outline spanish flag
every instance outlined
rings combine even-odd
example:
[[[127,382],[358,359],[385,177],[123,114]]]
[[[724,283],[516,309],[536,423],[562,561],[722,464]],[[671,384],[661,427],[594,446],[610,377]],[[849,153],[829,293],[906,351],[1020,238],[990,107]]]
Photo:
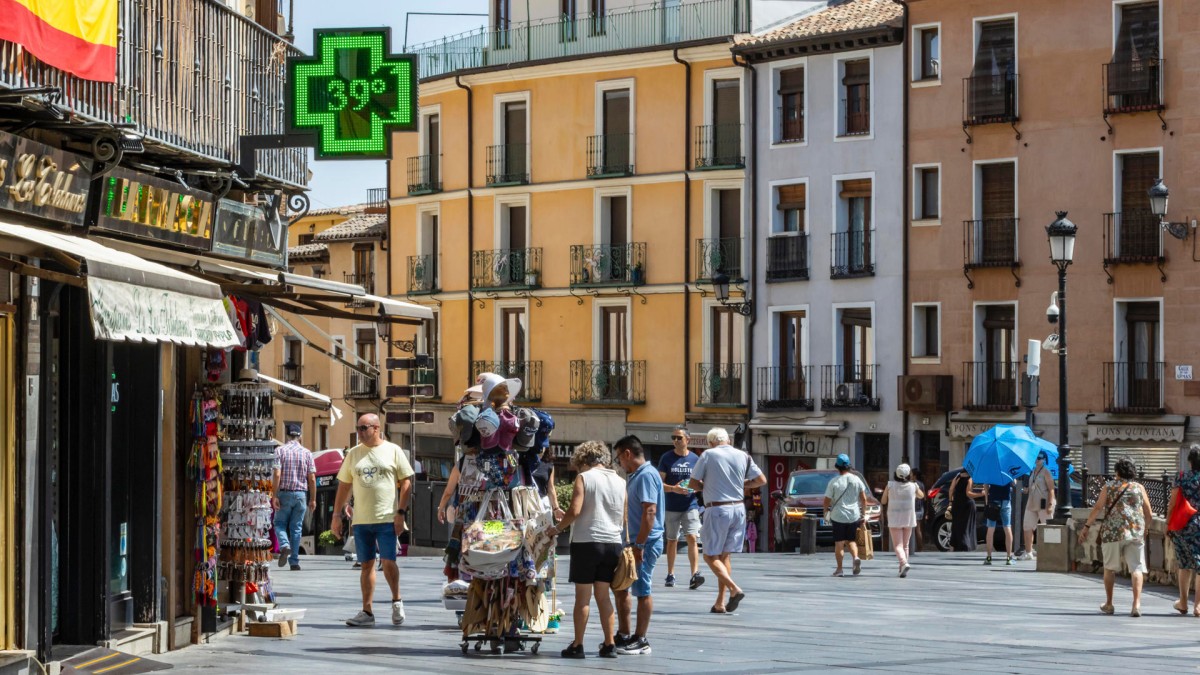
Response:
[[[54,67],[88,80],[111,82],[116,80],[118,0],[0,0],[0,39],[20,44],[40,60]]]

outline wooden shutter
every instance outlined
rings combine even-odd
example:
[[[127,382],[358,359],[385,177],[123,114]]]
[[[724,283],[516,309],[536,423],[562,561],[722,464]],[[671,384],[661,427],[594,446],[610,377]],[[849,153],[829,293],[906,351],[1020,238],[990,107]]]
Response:
[[[781,72],[779,94],[795,94],[804,92],[804,68],[793,68]]]
[[[844,71],[843,84],[848,86],[869,84],[869,79],[870,69],[869,60],[863,59],[864,60],[849,61],[844,64]]]
[[[981,25],[979,41],[972,76],[1005,76],[1010,69],[1015,71],[1015,57],[1014,24],[1012,20],[986,22]]]
[[[872,323],[871,318],[871,310],[868,308],[851,308],[842,310],[841,322],[843,325],[852,326],[871,327]]]
[[[780,210],[801,209],[806,209],[806,184],[783,185],[777,188],[778,196],[778,207]]]
[[[986,219],[1002,219],[1015,217],[1015,166],[1011,163],[981,164],[980,173],[982,185],[982,209],[981,218]]]
[[[843,181],[842,180],[840,196],[847,199],[852,198],[870,198],[872,195],[872,183],[870,179],[856,179]]]
[[[1138,5],[1125,5],[1120,8],[1121,22],[1112,59],[1113,62],[1125,63],[1158,57],[1159,47],[1159,9],[1157,1]]]
[[[1144,211],[1149,213],[1150,207],[1148,191],[1159,176],[1159,157],[1157,152],[1126,154],[1122,155],[1121,176],[1121,197],[1120,208],[1122,212]]]

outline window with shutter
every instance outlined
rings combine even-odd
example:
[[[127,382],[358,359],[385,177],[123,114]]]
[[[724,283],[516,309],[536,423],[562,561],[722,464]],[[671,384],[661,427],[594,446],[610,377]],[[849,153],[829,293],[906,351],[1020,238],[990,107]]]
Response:
[[[844,135],[869,134],[870,130],[869,92],[870,88],[870,62],[866,59],[844,62],[843,84],[845,89],[845,98],[843,103],[844,117]]]
[[[855,179],[842,181],[840,195],[843,198],[860,198],[864,197],[868,198],[872,196],[872,183],[870,179]]]
[[[1015,27],[1013,19],[985,22],[980,25],[980,34],[975,57],[974,76],[1006,77],[1010,78],[1016,74]]]
[[[1149,211],[1150,207],[1148,190],[1159,176],[1159,156],[1157,152],[1148,153],[1131,153],[1121,155],[1121,195],[1120,208],[1122,212]]]
[[[985,220],[996,219],[1010,219],[1015,217],[1015,167],[1013,163],[995,163],[980,165],[981,191],[981,218]]]
[[[778,202],[777,207],[781,212],[782,232],[789,233],[798,233],[804,229],[804,211],[806,207],[806,184],[795,184],[777,187]]]
[[[804,68],[793,68],[780,72],[780,87],[779,91],[781,124],[780,131],[780,142],[798,142],[804,140]]]
[[[1157,58],[1159,54],[1159,7],[1157,1],[1141,4],[1120,6],[1120,25],[1112,59],[1115,63],[1125,63]]]

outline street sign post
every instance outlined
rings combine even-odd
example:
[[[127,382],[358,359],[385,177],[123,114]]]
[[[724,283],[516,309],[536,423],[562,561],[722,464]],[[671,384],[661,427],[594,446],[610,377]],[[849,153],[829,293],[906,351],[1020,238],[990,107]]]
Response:
[[[427,355],[423,354],[419,354],[411,358],[396,358],[390,357],[386,359],[386,370],[399,370],[425,368],[430,368],[432,365],[432,359]]]
[[[432,424],[434,421],[434,413],[430,411],[410,411],[386,412],[386,422],[389,424],[406,424],[410,425],[417,424]]]
[[[390,385],[386,387],[386,398],[432,398],[434,395],[434,389],[433,385]]]

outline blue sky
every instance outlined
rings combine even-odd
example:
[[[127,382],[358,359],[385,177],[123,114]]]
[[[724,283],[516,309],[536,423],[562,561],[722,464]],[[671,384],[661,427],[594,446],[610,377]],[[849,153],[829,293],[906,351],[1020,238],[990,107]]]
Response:
[[[404,42],[406,12],[442,12],[487,13],[487,0],[336,0],[294,0],[296,46],[306,53],[311,53],[314,28],[388,26],[392,28],[393,51],[400,52]],[[314,161],[310,152],[310,167],[313,173],[309,194],[313,209],[365,202],[367,188],[386,186],[386,164],[382,161]],[[487,16],[410,16],[408,20],[408,44],[412,45],[477,28],[487,23]]]

